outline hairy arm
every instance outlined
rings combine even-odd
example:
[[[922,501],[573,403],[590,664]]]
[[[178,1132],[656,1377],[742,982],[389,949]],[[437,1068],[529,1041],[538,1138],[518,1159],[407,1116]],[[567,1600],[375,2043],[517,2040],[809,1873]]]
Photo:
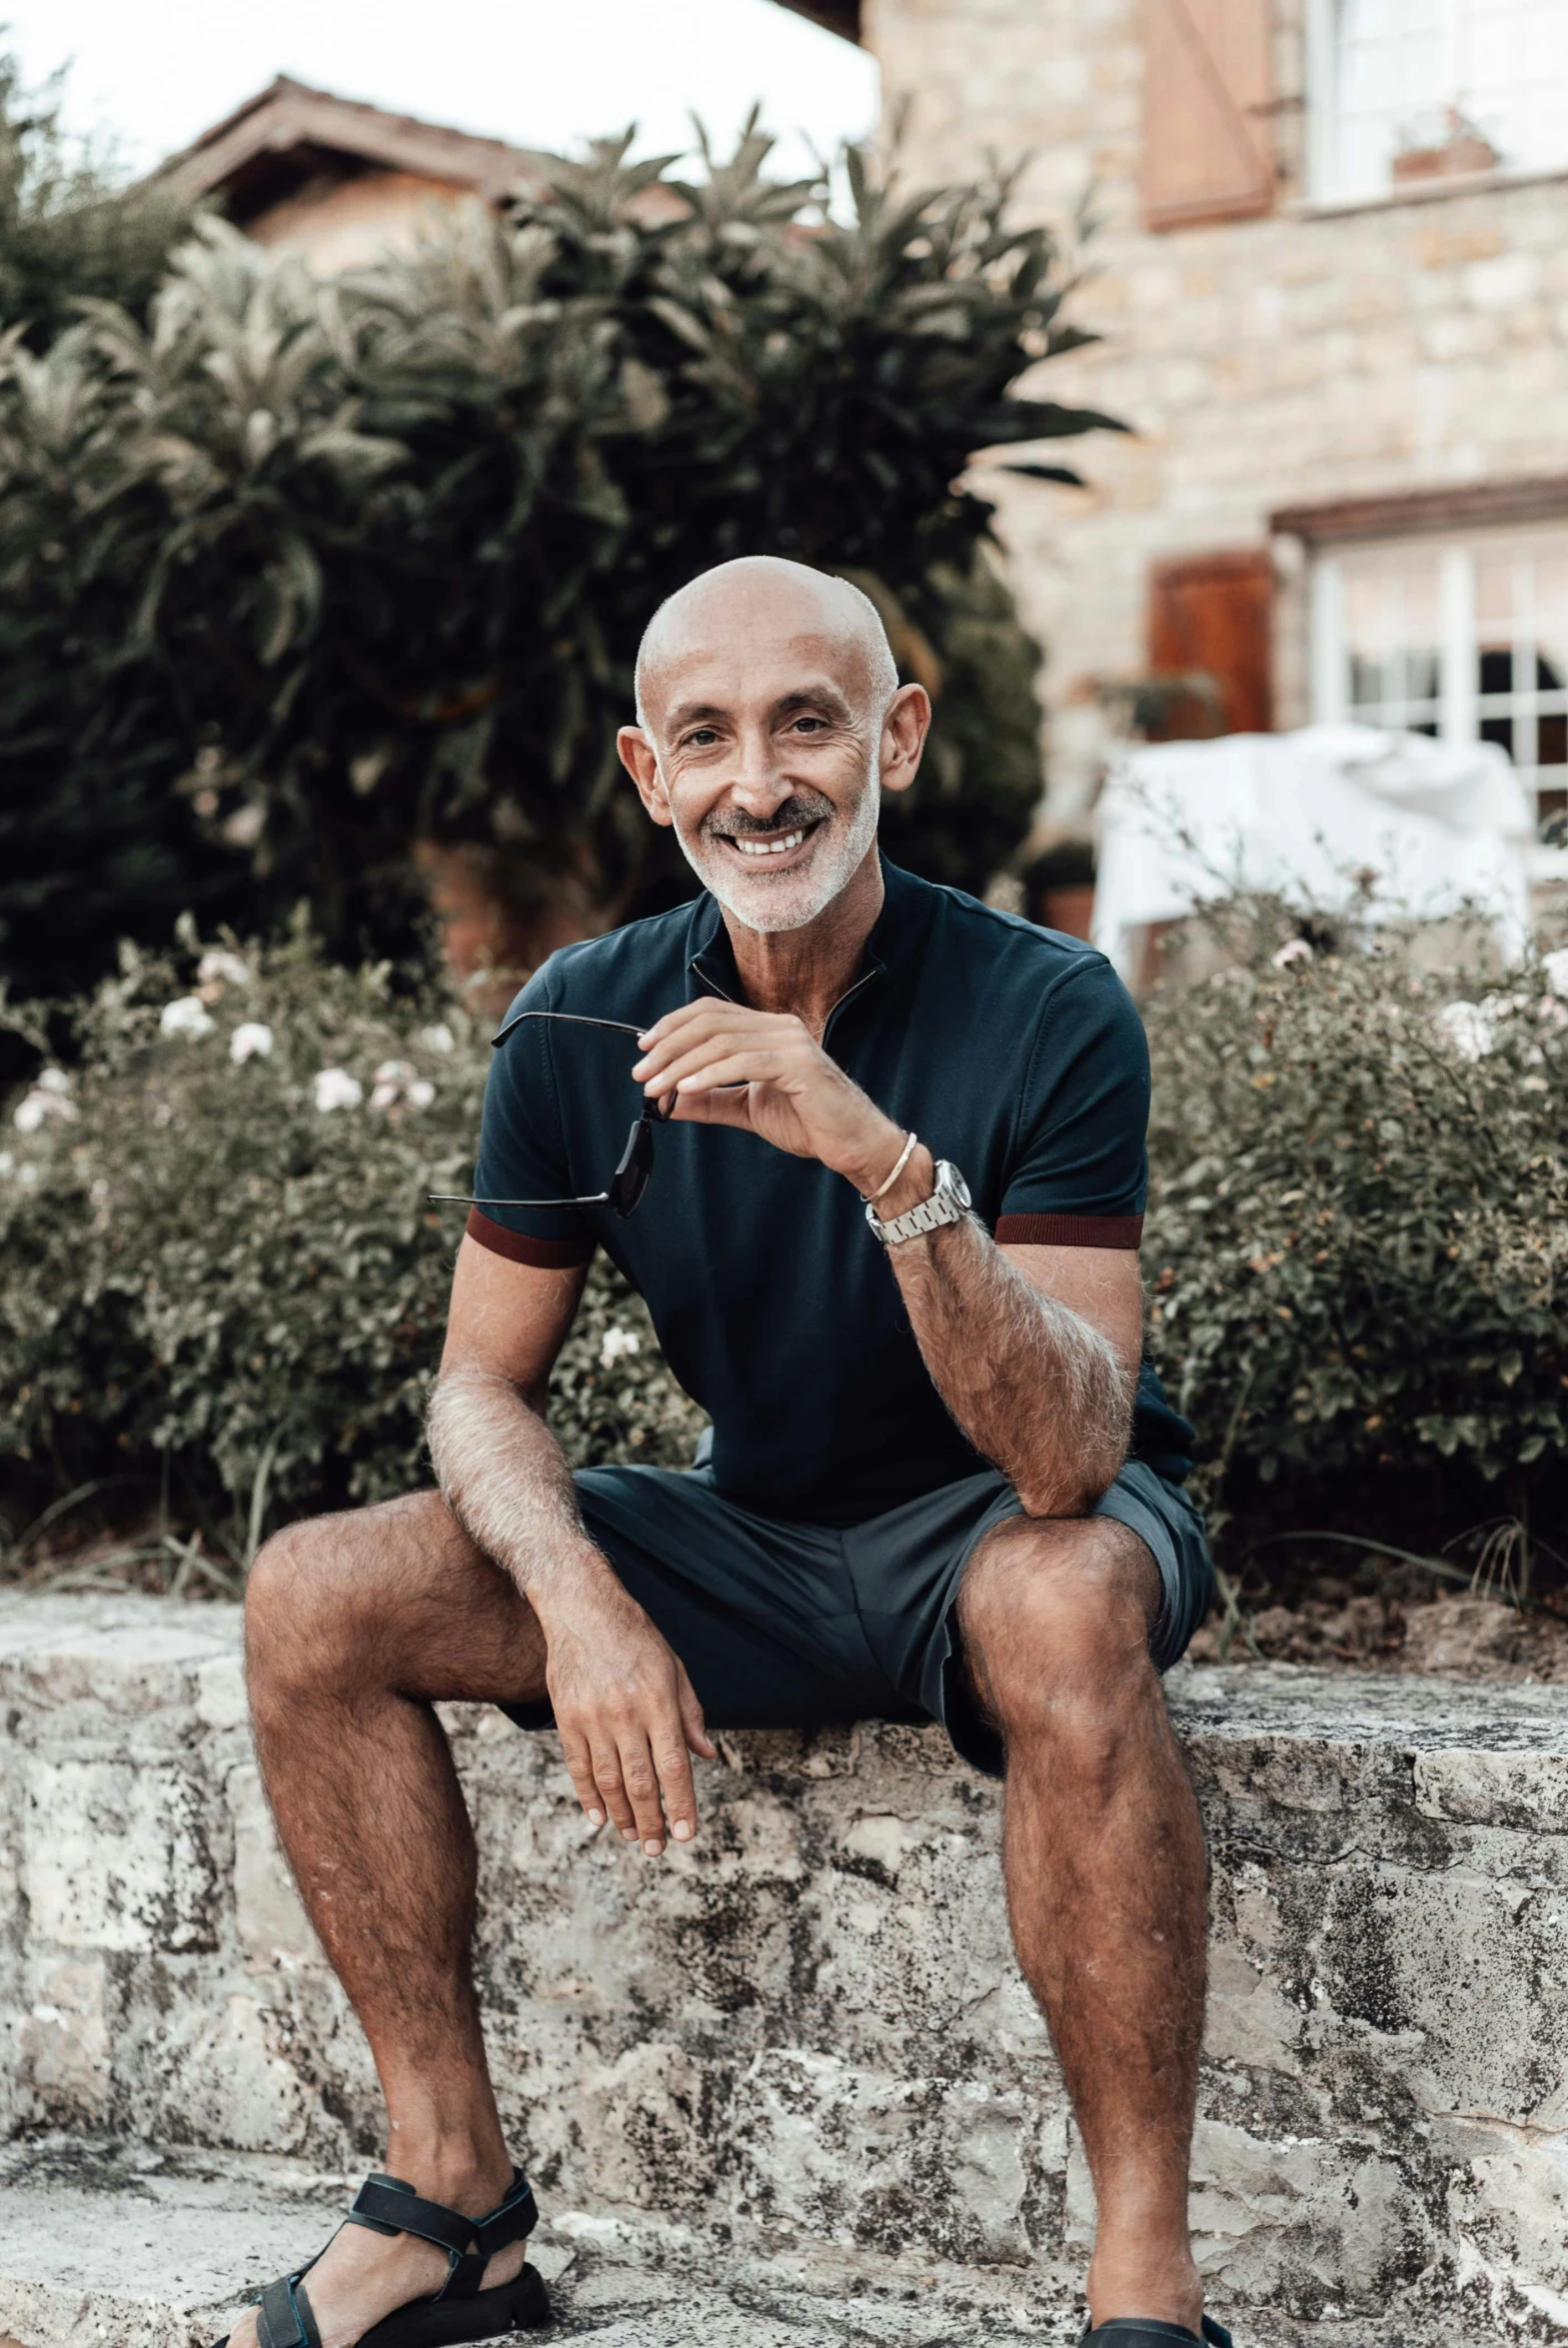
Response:
[[[966,1219],[889,1249],[890,1260],[927,1368],[951,1414],[974,1445],[1009,1477],[1029,1515],[1070,1516],[1088,1513],[1113,1479],[1125,1457],[1140,1348],[1141,1300],[1136,1253],[1111,1249],[997,1245],[976,1218]]]
[[[437,1479],[450,1506],[471,1536],[512,1578],[540,1621],[547,1645],[547,1682],[573,1783],[593,1824],[611,1820],[653,1856],[664,1848],[666,1812],[677,1840],[695,1833],[698,1815],[688,1749],[712,1755],[699,1704],[684,1667],[583,1526],[570,1467],[544,1416],[549,1374],[582,1296],[585,1269],[549,1270],[511,1262],[465,1237],[460,1250],[442,1365],[429,1405],[428,1432]]]

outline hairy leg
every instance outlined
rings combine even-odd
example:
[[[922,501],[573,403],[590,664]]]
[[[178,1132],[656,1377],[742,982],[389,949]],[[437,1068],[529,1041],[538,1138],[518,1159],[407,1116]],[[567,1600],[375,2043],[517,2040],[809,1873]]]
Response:
[[[969,1670],[982,1704],[1002,1733],[1006,1751],[1004,1854],[1010,1917],[1019,1963],[1048,2020],[1094,2182],[1098,2226],[1087,2286],[1093,2323],[1137,2315],[1198,2328],[1202,2294],[1187,2235],[1188,2174],[1205,1985],[1207,1864],[1197,1805],[1148,1652],[1148,1633],[1160,1599],[1158,1567],[1137,1535],[1113,1520],[1019,1518],[998,1525],[975,1550],[959,1596],[959,1623]]]
[[[279,1831],[311,1919],[368,2037],[389,2112],[387,2168],[426,2196],[480,2217],[504,2199],[512,2174],[487,2067],[471,1966],[477,1871],[473,1832],[445,1733],[432,1706],[439,1698],[528,1701],[544,1693],[545,1643],[528,1603],[460,1527],[438,1492],[294,1525],[265,1546],[253,1568],[247,1602],[247,1664],[257,1748]],[[307,2285],[327,2348],[347,2348],[392,2308],[439,2287],[446,2257],[426,2243],[345,2227]],[[486,2280],[507,2281],[524,2262],[521,2244],[495,2257]],[[235,2348],[254,2348],[254,2316],[245,2315],[230,2334]]]

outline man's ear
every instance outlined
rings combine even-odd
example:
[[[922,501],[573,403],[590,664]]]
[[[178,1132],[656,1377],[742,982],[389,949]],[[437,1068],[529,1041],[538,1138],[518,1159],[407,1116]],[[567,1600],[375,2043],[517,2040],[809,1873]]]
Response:
[[[916,777],[931,719],[931,705],[924,687],[911,683],[900,688],[889,704],[883,719],[880,746],[880,782],[883,790],[895,793],[908,789]]]
[[[659,771],[657,754],[647,735],[639,726],[623,727],[618,734],[617,745],[622,762],[635,784],[645,809],[656,824],[667,828],[674,824],[667,793]]]

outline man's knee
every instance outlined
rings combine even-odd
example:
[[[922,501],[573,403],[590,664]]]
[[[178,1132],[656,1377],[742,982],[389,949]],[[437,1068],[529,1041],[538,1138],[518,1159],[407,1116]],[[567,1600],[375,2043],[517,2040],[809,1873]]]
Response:
[[[375,1668],[376,1656],[395,1620],[397,1564],[401,1535],[415,1529],[402,1520],[424,1504],[445,1507],[437,1494],[309,1519],[285,1527],[264,1544],[251,1567],[246,1596],[246,1651],[252,1691],[301,1690],[311,1685],[339,1687]]]
[[[1104,1518],[1048,1520],[1017,1517],[994,1528],[971,1559],[959,1597],[959,1623],[966,1657],[981,1700],[1006,1739],[1042,1737],[1108,1756],[1118,1744],[1133,1708],[1154,1678],[1148,1643],[1162,1594],[1158,1568],[1144,1543],[1124,1525]]]

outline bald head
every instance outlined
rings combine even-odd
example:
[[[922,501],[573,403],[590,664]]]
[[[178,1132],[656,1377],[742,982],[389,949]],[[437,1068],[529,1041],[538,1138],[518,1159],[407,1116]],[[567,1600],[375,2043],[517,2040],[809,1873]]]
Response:
[[[878,722],[897,689],[897,671],[880,616],[868,597],[848,582],[781,557],[760,556],[735,559],[697,577],[662,604],[645,632],[636,664],[637,723],[647,729],[667,678],[689,658],[715,649],[726,640],[821,646],[865,694],[868,715]]]

